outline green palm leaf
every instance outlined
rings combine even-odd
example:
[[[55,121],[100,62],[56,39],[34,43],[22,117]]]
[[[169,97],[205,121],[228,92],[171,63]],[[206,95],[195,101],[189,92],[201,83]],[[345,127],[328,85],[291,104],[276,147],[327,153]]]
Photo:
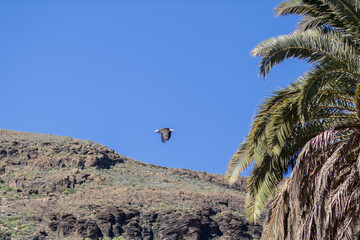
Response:
[[[303,16],[295,33],[265,40],[253,49],[252,56],[260,56],[259,74],[266,77],[274,66],[290,58],[302,60],[310,64],[310,69],[289,86],[274,93],[263,102],[255,116],[248,135],[230,161],[225,177],[227,182],[231,184],[235,182],[240,173],[254,163],[253,169],[248,179],[246,209],[249,220],[256,222],[271,196],[273,196],[262,239],[350,239],[360,221],[360,188],[357,183],[360,178],[360,43],[360,1],[350,0],[291,0],[282,3],[275,9],[278,16],[291,14]],[[283,182],[283,175],[293,168],[291,177]]]

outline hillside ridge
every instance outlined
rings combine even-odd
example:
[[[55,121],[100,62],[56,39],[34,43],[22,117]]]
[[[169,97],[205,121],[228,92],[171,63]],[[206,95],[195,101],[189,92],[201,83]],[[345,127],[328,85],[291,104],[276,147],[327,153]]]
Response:
[[[183,169],[162,167],[141,162],[121,155],[103,145],[91,141],[53,135],[0,130],[0,189],[1,193],[0,212],[0,239],[7,239],[110,239],[259,239],[262,231],[261,225],[254,225],[247,222],[244,215],[245,183],[246,179],[242,177],[232,188],[227,187],[221,175]]]

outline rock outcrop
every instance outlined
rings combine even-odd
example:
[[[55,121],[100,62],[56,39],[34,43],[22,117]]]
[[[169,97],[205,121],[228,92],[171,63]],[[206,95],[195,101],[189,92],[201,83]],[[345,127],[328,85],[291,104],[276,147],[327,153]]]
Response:
[[[94,219],[77,218],[71,214],[51,214],[49,217],[50,221],[49,226],[50,230],[56,232],[61,236],[66,237],[71,235],[75,235],[84,238],[98,239],[105,236],[113,238],[114,237],[124,236],[130,239],[142,239],[146,240],[159,239],[177,240],[178,239],[210,239],[223,237],[227,239],[236,239],[238,240],[259,238],[261,233],[261,227],[257,225],[251,225],[239,217],[234,216],[231,212],[224,212],[217,215],[211,208],[200,210],[194,213],[178,211],[166,211],[157,213],[153,212],[142,212],[135,210],[123,210],[113,206],[109,206],[103,211],[99,212]]]

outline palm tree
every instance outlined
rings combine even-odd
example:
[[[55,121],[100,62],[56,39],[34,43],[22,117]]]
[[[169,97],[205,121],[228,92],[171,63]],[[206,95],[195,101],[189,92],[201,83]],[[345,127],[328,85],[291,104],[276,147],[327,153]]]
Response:
[[[360,64],[359,56],[360,32],[360,1],[348,0],[290,0],[279,5],[276,9],[278,15],[295,14],[303,16],[294,33],[265,40],[252,51],[253,55],[261,57],[259,72],[265,77],[274,66],[289,58],[301,59],[311,64],[311,68],[288,87],[275,93],[265,100],[256,114],[247,138],[240,146],[230,161],[225,177],[230,184],[235,182],[239,174],[254,162],[254,167],[248,180],[246,209],[249,220],[255,222],[268,203],[268,199],[272,198],[262,239],[350,239],[359,223],[360,205],[360,189],[357,183],[360,179]],[[291,178],[284,180],[282,176],[292,168]]]

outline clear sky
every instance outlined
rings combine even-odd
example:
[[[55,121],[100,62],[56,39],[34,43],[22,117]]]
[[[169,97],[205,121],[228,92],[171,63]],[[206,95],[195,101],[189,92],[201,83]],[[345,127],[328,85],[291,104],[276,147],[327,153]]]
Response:
[[[295,28],[298,17],[274,17],[273,8],[281,1],[269,0],[242,1],[238,0],[96,0],[20,1],[2,0],[0,4],[0,57],[1,109],[0,128],[11,130],[53,134],[89,140],[106,145],[121,154],[141,161],[166,167],[181,168],[224,174],[229,160],[249,131],[251,120],[262,99],[271,92],[287,85],[305,70],[305,64],[293,60],[276,67],[265,81],[258,77],[258,63],[260,59],[251,57],[250,52],[259,42],[267,38],[292,32]],[[175,128],[172,137],[165,145],[153,131],[163,127]]]

